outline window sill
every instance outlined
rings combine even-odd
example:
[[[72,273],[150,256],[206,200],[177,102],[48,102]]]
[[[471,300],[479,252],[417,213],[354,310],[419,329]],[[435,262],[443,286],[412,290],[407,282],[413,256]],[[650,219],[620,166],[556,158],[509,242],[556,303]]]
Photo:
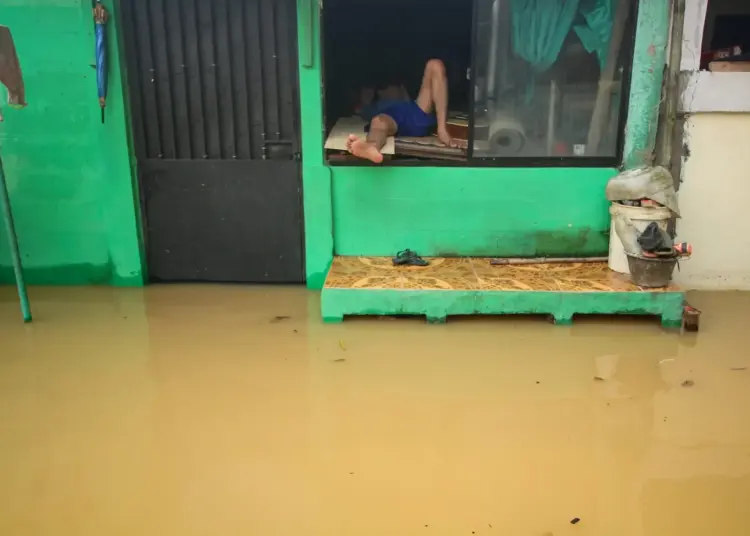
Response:
[[[327,159],[326,164],[331,167],[367,167],[378,168],[401,167],[447,167],[478,168],[618,168],[622,159],[611,157],[570,157],[566,158],[546,157],[535,158],[529,157],[505,157],[503,158],[476,158],[460,161],[430,159],[418,160],[392,160],[377,164],[360,160],[337,160]]]
[[[727,73],[723,72],[695,71],[687,71],[682,73],[682,91],[680,103],[680,113],[705,113],[709,112],[730,113],[750,113],[750,73],[740,72]]]

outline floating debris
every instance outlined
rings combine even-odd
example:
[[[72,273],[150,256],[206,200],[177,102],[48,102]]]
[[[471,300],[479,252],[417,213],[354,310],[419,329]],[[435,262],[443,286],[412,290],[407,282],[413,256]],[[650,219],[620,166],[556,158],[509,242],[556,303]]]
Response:
[[[576,517],[572,518],[574,519],[571,519],[570,523],[576,525],[574,524],[578,524],[580,522],[580,518]]]
[[[690,387],[694,386],[694,381],[692,380],[686,380],[681,383],[682,387]]]

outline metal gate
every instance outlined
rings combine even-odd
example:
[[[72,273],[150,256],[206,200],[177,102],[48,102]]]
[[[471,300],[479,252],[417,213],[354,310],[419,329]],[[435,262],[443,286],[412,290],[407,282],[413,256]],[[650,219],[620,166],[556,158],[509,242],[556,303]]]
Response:
[[[303,252],[295,7],[294,0],[129,0],[120,2],[127,57],[133,131],[138,166],[150,278],[156,281],[298,282],[303,280]]]

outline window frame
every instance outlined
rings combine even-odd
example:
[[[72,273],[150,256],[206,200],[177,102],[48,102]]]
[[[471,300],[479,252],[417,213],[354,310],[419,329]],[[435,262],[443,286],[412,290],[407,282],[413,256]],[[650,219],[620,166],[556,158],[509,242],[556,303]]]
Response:
[[[450,167],[473,168],[499,167],[518,168],[554,168],[558,167],[581,168],[617,168],[622,165],[624,157],[625,134],[631,90],[637,22],[641,0],[632,0],[631,11],[623,38],[626,42],[628,50],[621,80],[622,87],[617,125],[616,154],[611,156],[562,156],[484,157],[474,156],[474,124],[476,112],[475,101],[475,76],[477,72],[477,53],[479,36],[478,25],[479,3],[486,0],[470,0],[472,4],[471,53],[469,75],[467,81],[469,85],[468,136],[468,147],[465,161],[435,159],[413,160],[387,160],[376,167]],[[320,16],[320,33],[318,37],[321,54],[321,90],[322,120],[324,129],[326,124],[325,55],[325,45],[324,12],[322,0],[319,4]],[[327,166],[338,167],[367,167],[375,164],[362,161],[338,161],[329,159],[323,148],[323,159]]]
[[[470,73],[469,134],[467,157],[469,165],[476,166],[479,162],[482,166],[507,167],[619,167],[622,163],[624,155],[625,128],[627,120],[631,88],[631,78],[634,54],[635,37],[640,0],[632,0],[631,11],[623,38],[627,42],[628,52],[626,61],[623,66],[622,87],[617,126],[616,153],[611,156],[566,156],[560,157],[550,156],[502,157],[480,157],[472,155],[474,148],[474,124],[476,109],[474,100],[476,94],[473,77],[478,72],[476,64],[479,35],[478,29],[479,3],[487,0],[473,0],[473,10],[472,41],[470,66]]]
[[[709,0],[686,0],[680,67],[681,74],[679,108],[680,113],[750,113],[750,72],[713,72],[700,70],[700,61]]]

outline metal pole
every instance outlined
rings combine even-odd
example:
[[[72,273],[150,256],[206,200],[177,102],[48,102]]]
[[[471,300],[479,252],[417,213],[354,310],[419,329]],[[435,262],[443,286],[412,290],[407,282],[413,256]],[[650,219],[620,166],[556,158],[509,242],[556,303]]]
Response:
[[[11,252],[13,266],[23,319],[26,323],[31,322],[32,317],[24,279],[19,248],[11,210],[9,195],[2,163],[2,159],[0,156],[0,200],[2,203],[3,216]]]

